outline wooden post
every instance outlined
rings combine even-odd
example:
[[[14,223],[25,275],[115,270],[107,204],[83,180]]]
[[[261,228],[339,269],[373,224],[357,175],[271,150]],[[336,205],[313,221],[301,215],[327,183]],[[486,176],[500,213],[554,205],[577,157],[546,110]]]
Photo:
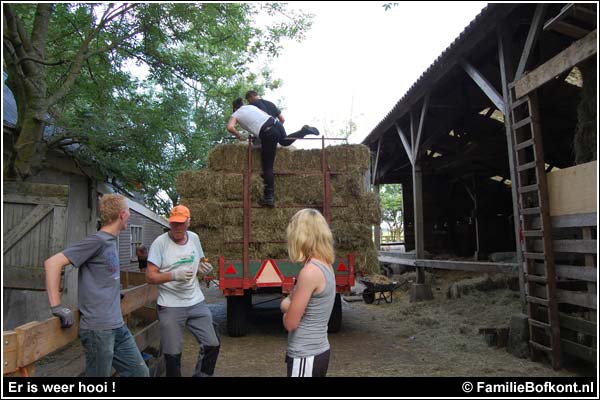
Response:
[[[381,228],[380,224],[376,224],[374,228],[374,235],[375,245],[377,250],[380,250],[381,246]],[[377,203],[380,208],[380,185],[375,183],[374,188],[374,193],[376,193],[377,197]]]
[[[515,246],[517,262],[519,266],[519,283],[521,308],[523,313],[527,313],[526,305],[522,245],[520,239],[520,221],[519,206],[517,188],[517,181],[514,150],[512,134],[512,122],[509,109],[510,103],[509,90],[508,85],[514,76],[515,67],[510,45],[511,41],[507,34],[504,22],[499,22],[497,31],[498,41],[499,60],[504,108],[502,110],[504,117],[505,130],[511,179],[511,189],[513,208],[513,219],[515,235]]]

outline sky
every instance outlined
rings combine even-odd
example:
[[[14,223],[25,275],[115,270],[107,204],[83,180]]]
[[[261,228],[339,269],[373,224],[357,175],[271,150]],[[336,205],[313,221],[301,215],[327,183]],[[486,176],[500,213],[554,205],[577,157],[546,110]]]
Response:
[[[283,84],[275,90],[265,92],[262,97],[281,105],[287,134],[294,132],[305,124],[315,126],[325,133],[335,134],[341,131],[347,132],[350,118],[356,125],[358,130],[349,138],[349,143],[360,143],[387,114],[418,78],[455,39],[485,6],[487,2],[401,2],[386,11],[380,2],[290,2],[290,7],[314,14],[313,25],[302,42],[285,41],[280,57],[263,60],[273,72],[273,77],[281,79]],[[304,148],[321,146],[319,141],[304,141],[294,146]]]

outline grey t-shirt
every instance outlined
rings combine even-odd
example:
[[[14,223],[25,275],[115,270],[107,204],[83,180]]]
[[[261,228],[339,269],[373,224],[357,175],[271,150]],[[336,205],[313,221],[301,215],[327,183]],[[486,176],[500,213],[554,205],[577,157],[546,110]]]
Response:
[[[118,328],[124,324],[121,311],[120,298],[120,268],[115,236],[106,232],[98,231],[64,250],[63,254],[67,257],[73,266],[78,268],[78,305],[80,313],[80,329],[103,330]]]

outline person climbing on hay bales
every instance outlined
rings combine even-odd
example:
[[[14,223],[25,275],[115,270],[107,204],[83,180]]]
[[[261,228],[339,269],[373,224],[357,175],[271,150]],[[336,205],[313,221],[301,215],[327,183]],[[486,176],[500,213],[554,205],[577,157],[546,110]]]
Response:
[[[275,207],[274,198],[274,174],[273,170],[277,148],[277,144],[284,146],[290,146],[297,138],[303,138],[307,135],[312,134],[318,136],[320,133],[317,128],[304,125],[300,131],[287,135],[285,129],[279,120],[271,116],[257,107],[250,105],[244,105],[242,97],[240,97],[233,101],[233,112],[226,126],[227,130],[235,136],[241,141],[245,140],[241,134],[237,131],[236,126],[238,124],[253,135],[259,137],[261,141],[261,161],[263,173],[264,187],[264,195],[260,204],[271,208]]]
[[[260,95],[254,90],[249,90],[245,95],[246,100],[250,106],[252,105],[260,109],[273,117],[278,119],[281,124],[285,123],[285,119],[280,109],[273,103],[260,97]]]

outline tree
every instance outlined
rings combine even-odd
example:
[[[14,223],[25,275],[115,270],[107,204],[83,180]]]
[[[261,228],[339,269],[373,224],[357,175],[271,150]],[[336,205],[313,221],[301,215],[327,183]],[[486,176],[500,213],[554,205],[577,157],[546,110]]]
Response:
[[[386,185],[382,185],[380,189],[380,203],[382,211],[382,220],[388,225],[393,241],[398,241],[402,238],[403,232],[403,212],[402,189],[401,184],[390,184]]]
[[[199,168],[205,164],[207,151],[216,143],[222,142],[225,122],[230,109],[231,100],[250,88],[259,90],[276,85],[268,70],[251,71],[250,66],[259,54],[279,55],[281,38],[301,40],[311,24],[311,15],[291,13],[281,4],[223,3],[171,3],[97,4],[69,3],[11,4],[3,3],[4,61],[8,75],[7,84],[15,96],[18,113],[17,125],[8,147],[10,154],[4,173],[5,178],[24,179],[37,173],[43,166],[44,158],[50,149],[70,150],[79,158],[96,165],[108,176],[113,176],[127,188],[140,187],[147,200],[159,209],[161,201],[155,194],[164,189],[175,203],[174,179],[181,169]],[[273,23],[264,27],[254,26],[258,12],[268,13]],[[43,131],[50,124],[58,127],[51,136]],[[147,77],[136,76],[135,69],[147,69]]]

